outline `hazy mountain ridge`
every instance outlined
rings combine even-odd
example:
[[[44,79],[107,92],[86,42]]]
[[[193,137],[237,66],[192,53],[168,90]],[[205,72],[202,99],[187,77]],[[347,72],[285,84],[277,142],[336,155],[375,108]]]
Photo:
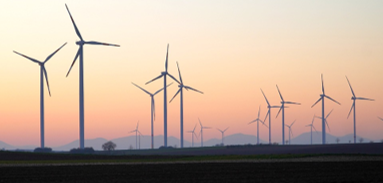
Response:
[[[224,145],[233,145],[256,144],[257,140],[257,136],[239,133],[234,134],[230,135],[224,137]],[[136,149],[136,139],[135,135],[111,139],[110,141],[114,142],[117,146],[116,149]],[[332,144],[337,143],[335,139],[339,138],[339,143],[348,143],[353,142],[353,134],[349,134],[344,136],[337,137],[327,133],[326,139],[328,143]],[[97,138],[93,139],[85,139],[85,147],[92,147],[96,150],[102,150],[102,144],[110,140],[103,138]],[[292,144],[310,144],[310,132],[306,132],[295,137],[291,139]],[[151,136],[141,136],[139,139],[137,136],[137,148],[146,149],[151,149]],[[61,146],[50,147],[56,151],[67,151],[71,149],[79,147],[79,140],[75,140],[71,142]],[[0,149],[8,149],[12,150],[17,149],[26,149],[33,150],[36,146],[31,145],[19,146],[14,146],[1,141],[0,142]],[[213,146],[218,145],[222,143],[222,138],[215,138],[204,141],[204,146]],[[168,140],[168,145],[179,148],[180,146],[180,140],[177,138],[169,135]],[[158,148],[163,145],[163,141],[164,139],[163,135],[154,136],[154,148]],[[322,144],[322,139],[321,132],[313,132],[313,144]],[[201,142],[199,138],[194,140],[194,146],[197,147],[201,146]],[[184,147],[191,147],[192,145],[191,141],[184,140]],[[268,144],[268,140],[259,139],[259,143],[264,144]],[[363,143],[368,143],[372,141],[372,140],[363,137]],[[281,139],[271,141],[281,144]],[[360,143],[359,140],[361,137],[357,135],[357,143]],[[284,139],[288,141],[288,136]],[[376,142],[381,142],[379,141],[373,141]],[[139,141],[141,142],[139,146]]]

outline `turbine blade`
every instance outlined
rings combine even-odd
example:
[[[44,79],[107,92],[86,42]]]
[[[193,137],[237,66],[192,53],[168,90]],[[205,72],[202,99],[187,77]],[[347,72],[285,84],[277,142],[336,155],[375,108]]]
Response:
[[[330,133],[330,128],[328,124],[327,119],[325,119],[325,122],[329,130]]]
[[[257,120],[256,119],[248,123],[249,124],[256,122]]]
[[[41,68],[42,67],[45,77],[46,81],[49,94],[51,97],[50,86],[49,85],[47,72],[44,66],[42,64]]]
[[[168,43],[167,48],[166,58],[165,65],[165,71],[167,74],[168,66],[168,55],[169,45]],[[178,83],[179,83],[179,82],[178,81]]]
[[[315,119],[315,113],[312,120],[312,124],[311,122],[312,125]]]
[[[326,95],[324,95],[325,97],[340,105],[342,105],[340,103],[330,97]]]
[[[312,127],[318,134],[318,132],[315,127],[315,126],[312,125]]]
[[[283,107],[283,105],[282,105],[279,110],[276,116],[276,118],[277,118]]]
[[[196,124],[193,130],[193,134],[195,130],[195,129],[197,125],[198,124]]]
[[[181,84],[183,84],[183,83],[180,71],[178,62],[176,62],[177,64],[178,71]]]
[[[383,118],[379,117],[378,118],[383,121]]]
[[[353,109],[355,105],[355,101],[354,100],[351,108],[348,114],[347,119],[348,119],[351,113],[351,112]]]
[[[321,78],[322,86],[322,90],[323,96],[325,94],[324,85],[323,78],[323,74],[321,74]]]
[[[132,82],[131,81],[132,84],[140,89],[146,93],[150,95],[153,95],[151,93],[141,87],[136,84]]]
[[[355,98],[355,94],[348,79],[346,75],[346,78],[352,93]]]
[[[316,101],[311,107],[311,108],[315,106],[321,99],[322,101],[322,97],[320,98],[318,98],[320,99]]]
[[[260,107],[262,106],[259,106],[258,117],[259,119],[260,113]]]
[[[357,100],[365,100],[374,101],[374,99],[372,99],[361,97],[356,97]]]
[[[325,118],[326,120],[331,113],[332,113],[333,109],[332,109]]]
[[[138,130],[139,122],[139,120],[137,123],[136,130]]]
[[[180,84],[181,84],[175,77],[168,73],[165,73],[175,81]]]
[[[46,62],[54,55],[63,47],[68,43],[64,43],[63,45],[56,50],[50,55],[45,59],[44,64]]]
[[[145,83],[145,85],[150,83],[156,80],[161,78],[163,75],[162,74],[157,77]]]
[[[203,92],[193,88],[189,86],[185,86],[184,85],[185,89],[189,89],[199,93],[203,94]]]
[[[264,121],[266,121],[266,120],[270,113],[270,107],[269,109],[266,116]]]
[[[182,87],[181,87],[172,98],[169,102],[170,104],[174,98],[178,95],[178,92],[179,94],[182,89]]]
[[[301,103],[294,102],[288,101],[286,101],[285,104],[290,104],[301,105]]]
[[[264,93],[262,89],[260,88],[261,91],[267,103],[268,107],[270,107],[270,104],[268,100],[267,99],[267,98]]]
[[[199,118],[198,119],[202,130],[202,124]]]
[[[153,96],[157,94],[163,90],[165,89],[163,88],[159,89],[161,90],[156,91],[153,95]],[[167,87],[168,87],[174,83],[171,83],[166,86]]]
[[[222,131],[224,132],[230,128],[228,127],[224,130]]]
[[[12,51],[15,53],[28,59],[36,63],[40,64],[43,63],[33,58],[27,56],[23,54],[19,53],[15,51]]]
[[[276,85],[278,92],[282,101],[284,102],[284,100],[277,85]]]
[[[66,77],[68,77],[69,74],[72,68],[80,54],[81,48],[81,46],[80,46],[77,53],[76,54],[74,59],[72,63],[68,72],[67,73]]]
[[[80,39],[82,42],[83,40],[83,39],[78,29],[72,16],[67,5],[65,4],[67,10],[70,16],[71,20],[73,24],[77,35]]]
[[[297,121],[295,119],[292,124],[291,123],[290,127],[294,125],[293,124]]]
[[[115,44],[105,43],[94,41],[87,41],[89,42],[85,42],[85,44],[95,45],[99,45],[110,46],[120,47],[120,45]]]

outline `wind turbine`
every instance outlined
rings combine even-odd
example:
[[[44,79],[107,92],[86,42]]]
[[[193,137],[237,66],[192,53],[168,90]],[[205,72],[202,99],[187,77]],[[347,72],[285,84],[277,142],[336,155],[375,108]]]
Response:
[[[154,141],[153,132],[154,134],[153,126],[153,122],[155,119],[155,103],[154,96],[163,90],[163,88],[162,88],[154,93],[153,94],[149,92],[141,87],[132,82],[133,86],[134,85],[146,93],[150,95],[151,99],[151,147],[153,150],[154,146]],[[172,83],[168,85],[167,86],[167,87],[171,85]]]
[[[249,124],[253,124],[251,123],[257,122],[257,145],[259,145],[259,123],[260,121],[263,125],[265,123],[259,118],[260,116],[260,105],[259,108],[257,119],[254,120],[248,123]]]
[[[198,119],[200,124],[201,130],[200,129],[201,139],[201,147],[203,147],[203,129],[209,129],[212,127],[204,127],[201,122],[199,118]]]
[[[346,75],[346,78],[349,85],[353,96],[352,96],[351,100],[353,100],[353,103],[349,113],[347,117],[347,119],[348,119],[350,115],[352,110],[353,110],[353,116],[354,120],[353,118],[354,126],[354,143],[356,143],[356,113],[355,104],[356,100],[365,100],[374,101],[374,99],[372,99],[361,97],[356,97],[354,92],[348,79]]]
[[[271,106],[266,97],[262,89],[261,90],[261,91],[266,101],[268,106],[266,107],[268,107],[268,111],[264,121],[266,121],[267,117],[269,117],[269,128],[268,126],[269,130],[269,143],[271,146],[271,117],[270,119],[271,113],[270,114],[271,108],[279,108],[282,106]]]
[[[166,81],[166,77],[167,75],[178,83],[180,84],[180,82],[174,77],[170,74],[168,72],[168,57],[169,43],[167,46],[166,60],[165,63],[165,71],[161,72],[161,74],[157,77],[147,82],[146,84],[148,84],[156,80],[161,78],[162,76],[164,79],[164,146],[167,147],[167,96]]]
[[[325,118],[317,116],[314,116],[317,118],[322,119],[323,122],[324,120],[330,132],[330,127],[329,127],[327,119],[332,112],[334,110],[332,109],[327,115]]]
[[[194,147],[194,134],[197,138],[197,134],[196,136],[195,131],[197,125],[197,123],[192,131],[188,131],[188,133],[192,133],[192,147]]]
[[[322,100],[322,118],[321,116],[322,122],[322,144],[325,144],[326,142],[326,127],[325,129],[326,125],[325,119],[324,115],[325,117],[324,101],[325,97],[338,104],[341,105],[340,103],[330,97],[326,95],[325,94],[324,86],[323,81],[323,74],[321,74],[322,88],[322,94],[320,94],[320,98],[311,106],[311,108],[315,106],[318,102]]]
[[[135,132],[136,134],[136,150],[137,148],[137,137],[138,133],[140,133],[138,130],[139,122],[138,120],[137,124],[136,129],[132,131],[128,132],[131,133]]]
[[[49,85],[47,72],[45,68],[45,63],[55,54],[64,46],[68,43],[64,43],[63,45],[51,54],[43,61],[39,61],[33,58],[27,56],[23,54],[13,51],[13,52],[30,60],[35,63],[39,64],[40,68],[40,144],[41,148],[44,148],[45,147],[44,143],[45,145],[44,138],[45,140],[44,133],[45,135],[44,130],[44,75],[45,77],[49,94],[51,96]]]
[[[114,46],[119,47],[119,45],[113,44],[104,43],[95,41],[84,41],[76,25],[67,5],[65,4],[66,8],[68,12],[74,27],[77,35],[80,39],[81,40],[76,42],[76,44],[80,46],[78,50],[67,74],[66,76],[67,78],[69,74],[78,57],[80,57],[79,60],[79,108],[80,134],[79,133],[80,139],[80,149],[84,149],[84,89],[83,68],[83,57],[84,53],[83,52],[83,48],[85,44],[94,45]]]
[[[228,126],[225,130],[221,130],[217,128],[217,130],[221,132],[222,134],[222,145],[224,145],[224,132],[229,128]]]
[[[279,114],[282,110],[282,142],[283,146],[285,144],[285,140],[284,137],[285,139],[284,130],[285,132],[284,128],[285,124],[284,123],[284,112],[285,104],[292,104],[299,105],[301,104],[296,102],[286,101],[284,100],[279,89],[277,85],[276,86],[281,99],[281,104],[282,104],[279,111],[278,110],[277,116],[277,118]]]
[[[185,88],[187,90],[191,89],[190,90],[203,94],[204,93],[200,91],[189,86],[184,85],[182,79],[178,63],[177,61],[177,66],[179,75],[180,83],[178,87],[179,87],[179,89],[170,101],[169,104],[180,92],[180,134],[181,148],[183,148],[183,141],[184,143],[183,136],[183,88]]]
[[[286,125],[288,124],[284,125],[289,128],[289,143],[291,146],[291,140],[290,135],[294,136],[293,135],[291,128],[295,122],[297,120],[294,120],[291,125]]]
[[[313,124],[313,123],[315,119],[315,114],[314,116],[311,124],[307,125],[306,126],[306,127],[310,127],[311,131],[311,146],[312,144],[312,130],[314,127],[314,130],[318,133]]]

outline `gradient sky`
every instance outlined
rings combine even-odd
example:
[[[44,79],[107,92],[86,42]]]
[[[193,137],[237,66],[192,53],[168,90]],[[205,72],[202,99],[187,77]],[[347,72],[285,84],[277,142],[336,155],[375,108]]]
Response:
[[[178,78],[176,61],[179,62],[184,83],[202,91],[203,95],[190,91],[184,93],[184,131],[191,130],[200,118],[205,126],[224,129],[230,127],[225,136],[236,133],[256,134],[256,125],[247,125],[251,120],[255,119],[260,105],[262,120],[266,114],[266,103],[260,90],[262,88],[272,105],[278,105],[280,101],[275,85],[278,85],[285,99],[303,104],[286,109],[285,120],[287,124],[297,120],[293,127],[294,136],[310,131],[305,125],[310,123],[314,114],[321,115],[321,104],[311,108],[321,92],[320,74],[324,73],[325,93],[340,102],[341,106],[326,100],[326,112],[335,109],[328,119],[332,135],[341,136],[353,133],[352,118],[346,119],[352,103],[351,93],[345,77],[347,75],[357,96],[373,98],[375,102],[357,101],[357,135],[376,140],[383,139],[383,122],[376,117],[383,116],[383,71],[383,20],[383,1],[307,1],[303,0],[289,1],[226,1],[222,0],[208,1],[126,1],[122,0],[116,1],[27,1],[4,1],[0,7],[0,59],[3,64],[0,68],[1,100],[0,113],[0,140],[13,145],[39,145],[40,133],[39,81],[40,73],[38,65],[11,52],[17,51],[36,59],[43,60],[64,43],[69,43],[46,64],[52,96],[45,91],[45,145],[51,147],[62,145],[78,139],[79,130],[78,89],[78,62],[74,67],[69,77],[65,77],[78,48],[75,43],[78,39],[65,7],[66,2],[84,39],[119,44],[121,48],[89,45],[84,46],[85,82],[85,139],[101,137],[109,139],[132,135],[127,133],[134,129],[140,119],[139,130],[145,135],[150,135],[150,97],[130,83],[134,82],[152,92],[163,87],[162,79],[147,85],[143,84],[159,75],[164,69],[166,45],[170,43],[169,60],[169,72]],[[168,105],[168,135],[179,138],[179,97]],[[156,108],[155,135],[163,135],[163,93],[156,96]],[[275,118],[277,110],[272,110],[272,142],[281,142],[281,117]],[[221,138],[221,132],[214,129],[204,131],[204,139]],[[260,130],[260,138],[268,141],[268,129],[262,126]],[[174,85],[168,89],[168,100],[174,95],[178,87]],[[320,119],[316,119],[315,127],[321,129]],[[189,135],[185,135],[185,140],[191,140]]]

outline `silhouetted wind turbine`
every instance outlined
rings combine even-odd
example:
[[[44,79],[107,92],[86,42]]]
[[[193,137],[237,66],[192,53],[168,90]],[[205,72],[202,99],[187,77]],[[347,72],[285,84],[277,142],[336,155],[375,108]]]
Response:
[[[269,127],[268,125],[269,131],[269,144],[271,144],[271,117],[270,119],[271,114],[270,112],[271,108],[279,108],[282,106],[271,106],[266,97],[263,91],[262,92],[262,88],[261,91],[266,101],[268,106],[267,105],[268,111],[264,121],[268,118],[266,117],[269,117]]]
[[[188,133],[192,133],[192,147],[194,147],[194,136],[193,136],[194,134],[197,138],[197,134],[196,136],[195,131],[197,125],[197,123],[192,131],[188,131]]]
[[[199,118],[198,119],[200,124],[201,130],[200,129],[201,139],[201,147],[203,147],[203,129],[209,129],[212,127],[204,127],[201,122]]]
[[[365,100],[374,101],[374,99],[372,99],[361,97],[356,97],[354,92],[348,79],[346,75],[346,78],[349,85],[353,96],[352,96],[351,100],[353,100],[353,103],[349,113],[347,117],[347,119],[348,119],[350,115],[352,110],[354,111],[353,113],[354,131],[354,143],[356,143],[356,113],[355,104],[356,100]]]
[[[307,125],[306,126],[306,127],[310,127],[311,131],[311,146],[312,144],[312,130],[314,127],[314,130],[318,133],[313,124],[313,123],[315,119],[315,114],[314,116],[311,124]]]
[[[320,94],[320,98],[311,106],[311,108],[315,106],[318,102],[322,100],[322,118],[321,116],[322,122],[322,144],[325,144],[326,142],[326,135],[325,120],[324,113],[325,115],[324,103],[324,99],[325,97],[338,104],[341,105],[340,103],[330,97],[326,95],[325,94],[324,86],[323,81],[323,74],[321,74],[322,88],[322,94]]]
[[[285,124],[284,123],[284,112],[285,104],[292,104],[299,105],[301,104],[296,102],[286,101],[284,100],[279,89],[277,85],[276,86],[281,99],[281,104],[282,104],[279,111],[278,112],[276,117],[278,117],[279,114],[282,110],[282,143],[284,146],[285,142],[284,137],[285,139],[284,130],[285,132],[284,128]]]
[[[170,74],[168,72],[168,57],[169,43],[167,46],[166,60],[165,63],[165,71],[161,72],[161,74],[157,77],[147,82],[146,84],[148,84],[156,80],[161,78],[162,76],[164,79],[164,146],[167,147],[167,96],[166,81],[166,77],[167,75],[178,83],[180,84],[180,82],[174,77]]]
[[[222,134],[222,145],[224,145],[224,132],[229,128],[228,126],[225,130],[221,130],[217,128],[217,130],[221,132]]]
[[[128,132],[131,133],[135,132],[136,134],[136,150],[137,148],[137,134],[139,133],[138,128],[139,124],[139,120],[137,123],[136,129],[132,131]]]
[[[151,99],[151,147],[153,150],[154,146],[154,141],[153,132],[154,134],[153,126],[153,122],[155,119],[155,103],[154,96],[163,90],[163,88],[162,88],[154,93],[153,94],[149,92],[141,87],[132,82],[132,84],[139,88],[146,93],[150,95]],[[172,83],[168,85],[167,86],[167,87],[171,85]]]
[[[37,60],[20,53],[13,51],[13,52],[30,60],[35,63],[39,64],[40,68],[40,144],[41,148],[44,148],[45,146],[44,138],[45,140],[44,133],[45,135],[44,130],[44,75],[45,77],[49,94],[51,97],[50,89],[49,85],[47,72],[45,68],[45,63],[55,54],[64,46],[68,43],[64,43],[63,45],[51,54],[43,61],[39,61]]]
[[[289,128],[289,143],[291,146],[291,140],[290,135],[294,136],[293,135],[291,128],[295,122],[297,120],[294,120],[291,125],[286,125],[288,124],[284,125]]]
[[[203,94],[204,93],[200,91],[189,86],[184,85],[182,79],[178,63],[177,61],[177,66],[179,75],[180,83],[178,87],[179,87],[179,89],[170,101],[169,104],[180,92],[180,134],[181,148],[183,148],[183,141],[184,143],[183,136],[183,88],[185,88],[187,90],[191,89],[190,90]]]
[[[318,116],[314,116],[317,118],[322,119],[323,122],[324,120],[330,132],[330,127],[329,127],[327,119],[331,113],[332,113],[333,109],[327,114],[328,115],[324,118]]]
[[[260,105],[259,108],[257,119],[254,120],[248,123],[249,124],[256,122],[257,122],[257,145],[259,145],[259,123],[260,121],[263,125],[265,123],[259,118],[260,116]]]
[[[80,148],[84,150],[84,89],[83,68],[83,54],[84,56],[83,50],[83,46],[86,44],[95,45],[114,46],[119,47],[119,45],[99,42],[93,41],[84,41],[76,25],[67,5],[65,5],[67,10],[69,14],[77,35],[80,39],[81,40],[76,42],[76,44],[80,46],[77,52],[68,72],[66,76],[68,77],[69,74],[78,57],[80,57],[79,60],[80,60],[79,67],[79,108],[80,134]]]

